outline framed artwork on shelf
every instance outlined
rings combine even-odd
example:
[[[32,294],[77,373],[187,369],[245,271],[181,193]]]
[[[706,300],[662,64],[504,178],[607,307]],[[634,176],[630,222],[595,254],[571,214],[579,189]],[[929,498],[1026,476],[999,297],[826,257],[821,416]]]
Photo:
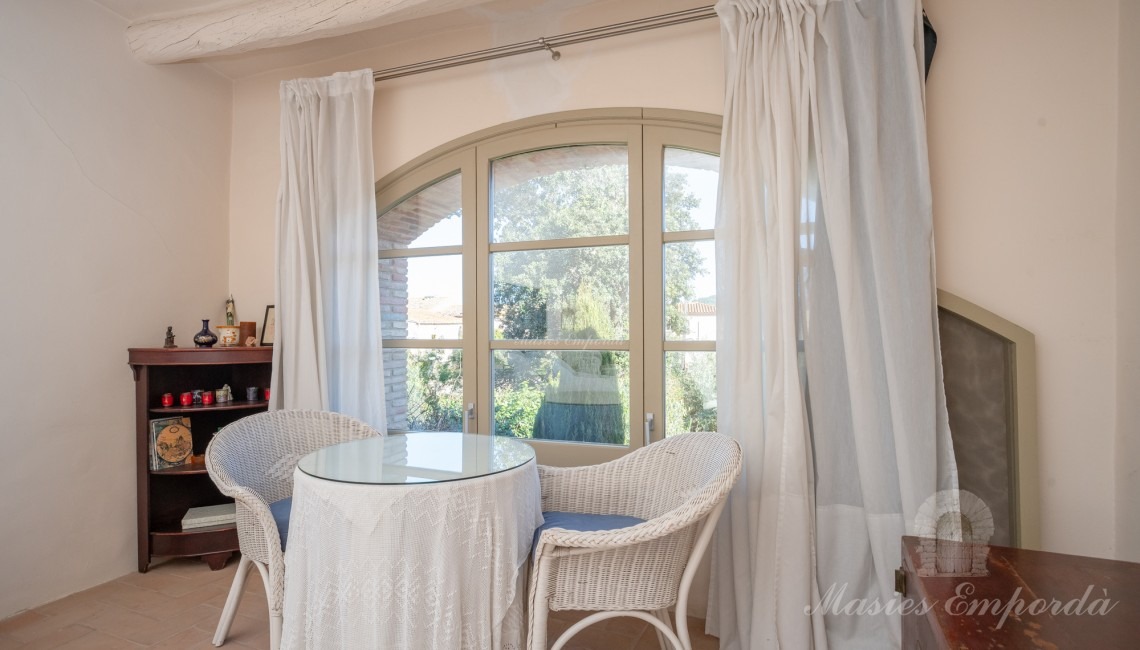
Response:
[[[263,346],[273,346],[275,337],[275,305],[267,305],[262,328],[262,333],[260,343]]]
[[[188,463],[193,452],[193,442],[190,425],[190,419],[186,417],[170,417],[150,420],[150,469],[156,470],[179,466]]]

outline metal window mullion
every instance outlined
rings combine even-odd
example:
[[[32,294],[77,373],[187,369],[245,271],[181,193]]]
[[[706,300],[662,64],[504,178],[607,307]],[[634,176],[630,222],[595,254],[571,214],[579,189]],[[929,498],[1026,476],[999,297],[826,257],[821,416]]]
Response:
[[[714,240],[715,232],[712,228],[703,230],[666,232],[662,233],[662,241],[666,243],[696,241]]]
[[[630,351],[631,347],[630,341],[614,340],[524,340],[510,339],[504,340],[497,339],[490,341],[490,350],[535,350],[558,351]]]
[[[462,158],[462,174],[461,202],[463,214],[461,256],[463,272],[462,278],[464,307],[463,312],[462,370],[463,392],[462,423],[461,430],[467,433],[480,431],[476,422],[470,419],[472,405],[478,414],[479,367],[477,311],[480,297],[477,262],[477,235],[479,224],[477,193],[479,178],[477,170],[477,153],[474,147],[464,151]]]
[[[444,255],[460,255],[464,253],[464,248],[461,244],[454,246],[443,246],[416,248],[388,249],[379,251],[379,259],[395,259],[417,257],[439,256]]]
[[[475,426],[477,431],[493,434],[492,414],[493,410],[492,397],[493,380],[492,373],[491,350],[487,343],[493,336],[490,278],[490,168],[491,162],[486,153],[487,142],[475,146],[475,181],[476,185],[475,228],[469,251],[474,257],[476,272],[475,283],[476,301],[472,307],[476,321],[474,344],[477,350],[476,367],[477,371],[476,390],[476,409]]]
[[[489,253],[561,249],[627,245],[630,241],[629,234],[609,236],[585,237],[566,239],[537,240],[518,242],[505,242],[489,244]]]
[[[664,165],[663,156],[665,142],[659,129],[643,127],[643,173],[642,184],[643,208],[648,218],[643,220],[644,264],[642,272],[644,284],[643,298],[645,319],[643,323],[643,348],[645,352],[643,372],[644,409],[636,414],[639,422],[648,429],[646,422],[651,413],[654,421],[653,431],[645,431],[641,437],[649,442],[661,439],[665,430],[664,357],[661,345],[665,336],[664,321],[663,180]]]
[[[717,350],[715,341],[665,341],[662,346],[664,352],[690,352],[713,351]]]
[[[629,160],[628,187],[629,228],[630,235],[629,250],[629,314],[630,362],[629,395],[630,431],[629,448],[633,450],[643,447],[645,443],[641,424],[646,407],[646,324],[645,297],[647,289],[645,275],[646,256],[644,234],[646,228],[645,209],[645,129],[641,127],[630,138],[628,150]]]
[[[452,350],[457,349],[463,350],[464,339],[385,339],[381,344],[384,349],[448,349]]]

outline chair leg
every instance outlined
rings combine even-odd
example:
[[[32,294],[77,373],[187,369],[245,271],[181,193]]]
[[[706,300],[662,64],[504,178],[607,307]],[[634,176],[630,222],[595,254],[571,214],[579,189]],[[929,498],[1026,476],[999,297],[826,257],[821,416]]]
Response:
[[[688,601],[691,587],[697,570],[711,539],[717,523],[725,506],[726,500],[721,500],[702,523],[701,527],[682,576],[678,591],[678,599],[673,610],[677,613],[677,624],[676,631],[683,650],[691,650],[692,646],[688,626]]]
[[[270,616],[270,650],[279,650],[281,641],[283,622],[283,615],[279,613]]]
[[[672,629],[672,627],[667,609],[660,609],[653,612],[655,617],[664,623],[664,625]],[[668,647],[666,638],[661,628],[655,626],[655,630],[658,638],[659,646],[662,650],[667,650]]]
[[[283,613],[280,611],[281,603],[276,603],[279,611],[275,611],[269,575],[269,570],[267,566],[259,562],[251,563],[257,568],[262,579],[267,599],[267,603],[270,622],[270,642],[271,650],[278,650],[282,633],[283,621]]]
[[[549,557],[538,556],[530,570],[535,574],[532,578],[530,589],[528,607],[529,630],[527,636],[527,650],[546,650],[547,642],[547,632],[549,609],[547,580],[549,573]]]
[[[252,565],[252,561],[242,555],[237,569],[212,642],[214,646],[221,646],[225,641],[237,611],[244,589],[244,585],[247,574]]]

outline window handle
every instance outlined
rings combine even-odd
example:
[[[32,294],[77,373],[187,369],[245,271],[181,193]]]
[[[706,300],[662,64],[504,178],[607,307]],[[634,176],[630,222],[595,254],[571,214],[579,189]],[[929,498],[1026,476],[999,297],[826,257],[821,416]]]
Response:
[[[463,433],[470,433],[470,423],[475,417],[475,407],[474,403],[468,403],[464,411],[462,430]]]
[[[645,412],[644,431],[644,446],[648,446],[652,443],[651,436],[651,432],[655,430],[655,415],[650,412]]]

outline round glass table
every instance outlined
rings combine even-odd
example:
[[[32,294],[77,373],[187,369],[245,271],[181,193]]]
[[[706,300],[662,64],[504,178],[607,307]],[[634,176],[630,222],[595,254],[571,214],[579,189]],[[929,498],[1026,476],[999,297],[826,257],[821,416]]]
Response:
[[[467,649],[523,647],[524,635],[525,568],[534,532],[543,522],[537,464],[532,447],[512,438],[456,433],[413,433],[372,438],[333,445],[302,457],[295,469],[285,566],[281,650],[322,647]]]
[[[424,432],[371,438],[346,442],[321,449],[302,458],[297,469],[312,477],[339,482],[381,485],[436,483],[482,477],[513,469],[535,459],[535,452],[531,446],[517,439],[499,436],[467,434],[455,432]]]

